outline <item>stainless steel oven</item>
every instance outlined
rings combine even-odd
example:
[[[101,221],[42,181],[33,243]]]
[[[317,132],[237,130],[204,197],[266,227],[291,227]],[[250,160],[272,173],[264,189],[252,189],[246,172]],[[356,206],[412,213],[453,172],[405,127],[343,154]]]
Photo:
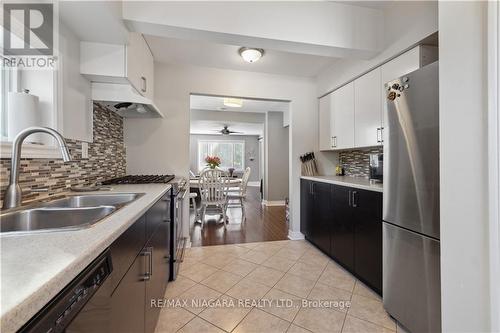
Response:
[[[189,191],[189,186],[187,182],[184,178],[176,178],[169,183],[173,185],[172,186],[170,201],[171,240],[170,263],[171,264],[170,271],[170,280],[175,280],[181,263],[182,261],[186,244],[186,239],[184,236],[183,224],[184,219],[183,214],[183,207],[185,198]]]

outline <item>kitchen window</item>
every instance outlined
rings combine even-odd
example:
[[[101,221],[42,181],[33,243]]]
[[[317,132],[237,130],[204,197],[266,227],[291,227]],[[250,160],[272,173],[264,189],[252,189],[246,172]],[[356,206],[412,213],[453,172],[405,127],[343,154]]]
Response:
[[[200,171],[206,167],[205,157],[210,156],[218,156],[221,160],[220,168],[225,169],[233,168],[238,171],[244,170],[245,166],[245,141],[208,141],[200,140],[198,143],[198,169]]]
[[[8,141],[7,124],[7,97],[9,89],[10,83],[9,75],[11,70],[4,66],[1,67],[0,73],[1,77],[0,78],[0,141]],[[0,58],[3,63],[3,57]]]
[[[58,130],[58,122],[63,119],[57,113],[57,78],[60,73],[56,70],[42,69],[24,69],[17,67],[10,67],[5,65],[5,56],[0,56],[2,64],[0,71],[0,158],[11,158],[12,141],[16,133],[9,133],[9,116],[11,112],[23,112],[22,109],[9,110],[9,92],[22,92],[25,88],[29,90],[31,95],[38,96],[39,100],[37,110],[40,114],[41,120],[36,126],[47,126]],[[30,136],[23,147],[23,156],[31,158],[60,158],[59,149],[56,147],[55,142],[52,138],[45,135],[34,136]],[[33,139],[40,139],[33,143],[29,141]]]

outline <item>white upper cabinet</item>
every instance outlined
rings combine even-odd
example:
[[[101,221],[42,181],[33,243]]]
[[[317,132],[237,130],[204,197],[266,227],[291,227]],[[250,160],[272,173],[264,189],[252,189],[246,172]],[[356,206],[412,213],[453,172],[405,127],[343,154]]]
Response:
[[[85,42],[80,42],[80,72],[87,77],[93,82],[108,83],[129,83],[143,96],[153,100],[154,94],[154,63],[152,54],[146,42],[141,34],[137,33],[130,33],[129,38],[129,43],[125,45]]]
[[[381,84],[381,71],[379,67],[362,76],[354,81],[354,131],[355,135],[354,140],[355,147],[366,147],[380,145],[382,144],[382,107],[381,102],[382,96],[382,92],[380,88]]]
[[[142,35],[138,33],[131,33],[129,37],[129,43],[127,46],[127,76],[132,85],[144,96],[152,100],[153,99],[154,69],[154,60],[148,45]]]
[[[319,99],[319,146],[320,150],[348,149],[383,145],[385,135],[384,124],[387,124],[385,83],[409,73],[438,60],[438,48],[434,46],[419,45],[386,63],[376,68],[325,96]]]
[[[319,147],[320,151],[332,149],[332,144],[333,142],[331,138],[330,118],[331,106],[331,93],[319,99]]]
[[[345,149],[354,147],[354,112],[355,108],[354,101],[354,82],[351,82],[331,93],[331,112],[330,116],[331,122],[330,122],[332,145],[332,149]]]

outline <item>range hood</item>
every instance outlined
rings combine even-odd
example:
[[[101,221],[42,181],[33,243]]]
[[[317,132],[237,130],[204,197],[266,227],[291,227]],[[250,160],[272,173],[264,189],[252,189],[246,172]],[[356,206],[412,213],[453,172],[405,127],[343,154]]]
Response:
[[[121,116],[127,118],[155,118],[164,117],[158,108],[154,105],[152,101],[139,94],[130,84],[106,83],[92,82],[92,99],[104,105]]]

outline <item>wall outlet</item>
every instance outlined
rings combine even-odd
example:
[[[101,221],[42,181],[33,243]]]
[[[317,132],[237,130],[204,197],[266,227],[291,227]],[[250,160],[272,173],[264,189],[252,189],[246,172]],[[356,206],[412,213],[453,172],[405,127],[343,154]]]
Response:
[[[89,146],[87,142],[82,142],[81,149],[81,155],[82,159],[88,159],[88,150]]]

